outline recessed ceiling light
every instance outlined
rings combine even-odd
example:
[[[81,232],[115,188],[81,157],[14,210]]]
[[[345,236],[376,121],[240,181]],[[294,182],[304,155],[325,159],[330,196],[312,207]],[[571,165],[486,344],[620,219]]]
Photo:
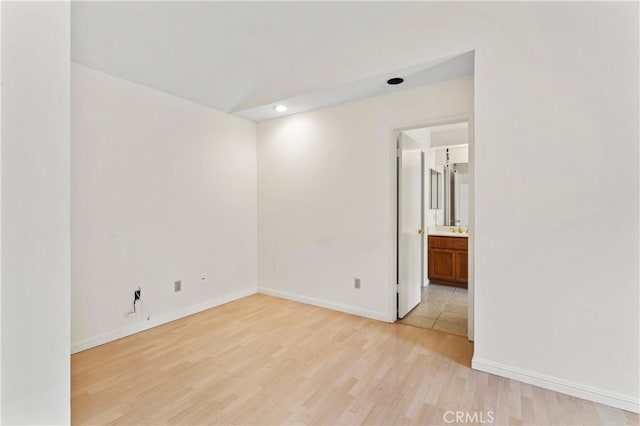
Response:
[[[287,107],[284,105],[278,105],[273,108],[278,112],[283,112],[287,111]]]
[[[404,82],[404,80],[403,78],[395,77],[396,78],[392,78],[387,81],[387,84],[392,85],[396,85],[400,84]]]

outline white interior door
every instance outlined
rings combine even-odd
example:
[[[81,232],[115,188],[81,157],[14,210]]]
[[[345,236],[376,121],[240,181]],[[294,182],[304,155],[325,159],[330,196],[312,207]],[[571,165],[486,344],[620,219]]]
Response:
[[[401,137],[398,174],[398,317],[402,318],[416,306],[421,300],[421,292],[423,280],[424,255],[423,251],[424,243],[423,209],[424,197],[423,183],[424,155],[422,150],[414,148],[410,150]]]

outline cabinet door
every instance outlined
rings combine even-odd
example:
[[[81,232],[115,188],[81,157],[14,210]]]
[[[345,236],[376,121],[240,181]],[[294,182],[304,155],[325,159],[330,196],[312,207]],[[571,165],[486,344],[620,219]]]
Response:
[[[455,251],[444,249],[431,249],[429,252],[429,278],[433,279],[455,280],[454,255]]]
[[[455,251],[455,263],[454,261],[455,268],[455,281],[463,283],[467,283],[468,279],[468,255],[467,251]]]

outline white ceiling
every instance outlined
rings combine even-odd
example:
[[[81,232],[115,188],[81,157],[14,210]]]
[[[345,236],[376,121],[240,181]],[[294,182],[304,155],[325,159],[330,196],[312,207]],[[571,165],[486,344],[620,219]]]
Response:
[[[227,112],[234,110],[272,82],[290,73],[292,69],[319,53],[338,44],[393,8],[392,4],[336,3],[329,4],[285,2],[281,3],[209,2],[72,2],[71,11],[72,26],[71,55],[73,61],[92,68]]]
[[[74,2],[71,7],[71,55],[73,61],[100,71],[223,111],[257,121],[280,116],[272,108],[276,101],[287,102],[290,114],[370,96],[472,74],[473,70],[473,54],[459,55],[447,61],[432,61],[425,63],[418,58],[411,64],[398,64],[390,58],[385,68],[370,69],[354,74],[360,53],[353,52],[352,62],[326,60],[352,41],[359,40],[374,28],[384,28],[384,21],[390,16],[396,16],[404,8],[403,3],[377,2]],[[405,84],[394,87],[387,86],[383,81],[397,73],[405,77]],[[326,75],[331,75],[341,84],[326,84]]]
[[[468,52],[460,55],[407,68],[392,71],[372,77],[286,99],[281,99],[276,102],[270,102],[246,110],[234,111],[234,114],[257,122],[273,118],[277,116],[284,116],[339,104],[367,97],[389,93],[400,90],[404,90],[473,74],[474,60],[473,52]],[[386,83],[391,77],[400,77],[404,79],[403,84],[391,86]],[[287,106],[287,113],[278,113],[274,111],[275,104],[281,104]]]
[[[460,123],[455,123],[431,127],[427,128],[431,131],[432,135],[433,133],[446,132],[457,129],[467,129],[468,127],[468,123],[466,122],[458,122]]]
[[[444,125],[407,130],[402,132],[412,138],[424,144],[428,144],[432,147],[438,147],[464,144],[468,143],[468,122],[461,122]]]
[[[411,138],[423,144],[430,144],[430,137],[431,133],[429,128],[419,128],[415,129],[407,130],[402,132]]]

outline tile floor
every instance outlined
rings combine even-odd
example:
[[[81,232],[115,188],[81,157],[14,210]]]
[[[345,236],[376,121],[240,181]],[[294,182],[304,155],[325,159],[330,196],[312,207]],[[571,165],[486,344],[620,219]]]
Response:
[[[422,290],[422,302],[397,323],[423,328],[434,329],[454,334],[463,335],[467,335],[467,289],[458,288],[434,284],[430,284]]]

